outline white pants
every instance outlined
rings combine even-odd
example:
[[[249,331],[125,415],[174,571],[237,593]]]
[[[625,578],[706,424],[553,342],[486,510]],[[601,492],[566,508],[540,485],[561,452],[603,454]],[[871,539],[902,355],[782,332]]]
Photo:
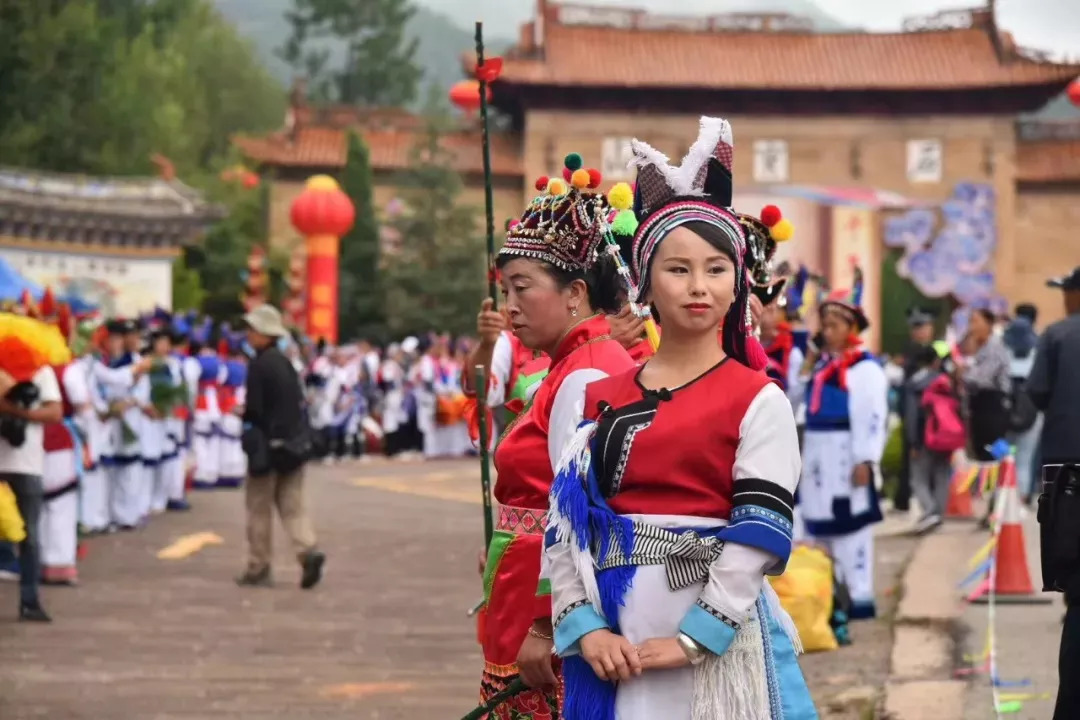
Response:
[[[247,469],[247,459],[242,447],[241,436],[243,425],[241,418],[231,413],[222,417],[221,424],[221,435],[218,442],[219,456],[218,477],[217,482],[224,486],[239,486],[246,475]]]
[[[79,515],[80,521],[89,531],[102,531],[107,529],[110,521],[109,502],[109,480],[106,469],[99,464],[91,470],[84,471],[80,482],[79,503]]]
[[[79,494],[75,488],[43,503],[39,525],[41,561],[43,572],[50,575],[50,570],[73,571],[77,561],[77,529],[79,502]]]
[[[814,538],[825,547],[834,560],[840,579],[847,585],[853,604],[853,615],[857,616],[859,607],[872,610],[874,606],[874,582],[873,524],[849,534]]]
[[[152,489],[150,508],[151,512],[161,512],[165,510],[168,502],[171,498],[171,493],[175,484],[176,468],[181,468],[181,482],[183,462],[177,454],[160,461],[155,467],[148,468],[150,476],[148,483]]]
[[[110,484],[110,514],[113,522],[122,526],[136,526],[142,518],[142,498],[143,490],[140,484],[144,479],[143,467],[141,461],[137,461],[122,464],[118,464],[108,468]]]
[[[202,434],[195,432],[192,438],[192,448],[195,459],[195,473],[194,478],[197,485],[204,487],[213,487],[217,482],[219,476],[220,456],[220,437],[216,434]]]
[[[167,486],[168,500],[173,501],[184,501],[186,494],[186,473],[189,453],[190,451],[184,447],[177,448],[177,456],[168,466],[167,478],[166,482]]]

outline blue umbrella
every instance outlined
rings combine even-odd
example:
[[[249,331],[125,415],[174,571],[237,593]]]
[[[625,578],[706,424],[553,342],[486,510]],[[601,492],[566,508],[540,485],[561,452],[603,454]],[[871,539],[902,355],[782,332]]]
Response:
[[[39,300],[43,293],[43,288],[24,277],[10,265],[7,261],[0,257],[0,300],[6,300],[19,301],[25,289],[29,291],[32,297]]]

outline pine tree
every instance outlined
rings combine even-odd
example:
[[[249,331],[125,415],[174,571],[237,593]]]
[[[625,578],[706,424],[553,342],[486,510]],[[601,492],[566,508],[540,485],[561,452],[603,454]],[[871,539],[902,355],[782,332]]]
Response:
[[[350,133],[348,140],[348,151],[342,186],[344,191],[351,198],[356,210],[356,221],[351,231],[342,238],[340,258],[339,318],[340,336],[345,339],[363,338],[374,341],[384,339],[385,325],[379,269],[380,257],[380,237],[373,199],[373,181],[368,149],[362,138],[355,133]]]
[[[296,70],[306,75],[310,92],[317,99],[364,106],[405,106],[415,99],[422,71],[414,62],[419,39],[406,39],[406,24],[416,11],[410,0],[294,0],[293,9],[286,14],[293,31],[278,54]],[[344,58],[334,58],[328,50],[313,50],[311,41],[323,41],[332,38],[345,42]]]
[[[449,124],[444,112],[430,112],[426,130],[412,153],[410,168],[403,178],[406,210],[392,224],[402,237],[402,247],[387,263],[387,292],[388,326],[395,337],[429,331],[464,333],[473,331],[476,309],[484,294],[485,280],[484,244],[478,221],[480,210],[461,203],[462,180],[452,166],[453,156],[439,143]]]

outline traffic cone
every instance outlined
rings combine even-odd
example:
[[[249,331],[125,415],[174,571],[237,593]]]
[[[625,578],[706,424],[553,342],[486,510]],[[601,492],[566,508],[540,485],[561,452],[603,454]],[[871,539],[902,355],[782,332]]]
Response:
[[[947,519],[974,519],[974,514],[972,502],[970,477],[971,473],[978,473],[978,468],[973,466],[959,469],[954,473],[951,481],[945,513]]]
[[[1051,603],[1051,596],[1044,594],[1037,594],[1032,583],[1027,561],[1025,540],[1019,512],[1020,505],[1017,493],[1014,456],[1010,453],[1002,461],[1001,483],[998,492],[995,514],[999,524],[995,532],[996,544],[992,560],[995,564],[979,587],[967,598],[969,602],[986,603],[993,592],[995,602],[1033,604]]]

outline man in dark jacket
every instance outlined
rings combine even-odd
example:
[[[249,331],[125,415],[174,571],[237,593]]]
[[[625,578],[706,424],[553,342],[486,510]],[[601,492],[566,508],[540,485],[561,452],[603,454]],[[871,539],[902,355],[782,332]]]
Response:
[[[907,398],[910,394],[908,386],[912,378],[924,364],[922,360],[927,354],[934,339],[934,316],[932,312],[917,306],[912,306],[907,311],[907,320],[910,336],[910,342],[904,352],[903,383],[901,388],[899,412],[902,418],[906,418],[910,411],[906,406]],[[902,437],[902,448],[900,476],[893,500],[894,509],[904,513],[909,510],[912,490],[911,475],[911,447],[906,430]]]
[[[260,305],[245,315],[248,341],[257,354],[249,365],[245,387],[244,430],[244,450],[248,457],[248,477],[245,487],[249,557],[247,568],[237,579],[239,585],[266,586],[272,584],[270,567],[271,561],[272,511],[275,504],[302,568],[301,588],[309,589],[320,581],[325,555],[317,550],[314,529],[305,509],[303,489],[304,464],[310,451],[310,437],[300,380],[293,366],[277,347],[278,340],[288,334],[277,309],[269,305]]]
[[[1048,327],[1039,339],[1034,365],[1028,380],[1027,389],[1034,403],[1044,414],[1041,444],[1043,464],[1055,470],[1065,464],[1080,463],[1080,266],[1069,275],[1048,281],[1048,285],[1062,290],[1067,317]],[[1080,717],[1080,686],[1075,681],[1080,675],[1080,567],[1055,567],[1056,578],[1044,578],[1044,584],[1052,580],[1054,586],[1064,590],[1067,607],[1059,655],[1059,688],[1054,720],[1072,720]],[[1040,523],[1063,523],[1062,531],[1042,531],[1044,564],[1047,556],[1075,557],[1076,547],[1056,547],[1055,539],[1064,538],[1067,545],[1080,534],[1072,523],[1080,523],[1080,519],[1069,517],[1047,518],[1040,507]],[[1053,476],[1044,471],[1044,478]]]

